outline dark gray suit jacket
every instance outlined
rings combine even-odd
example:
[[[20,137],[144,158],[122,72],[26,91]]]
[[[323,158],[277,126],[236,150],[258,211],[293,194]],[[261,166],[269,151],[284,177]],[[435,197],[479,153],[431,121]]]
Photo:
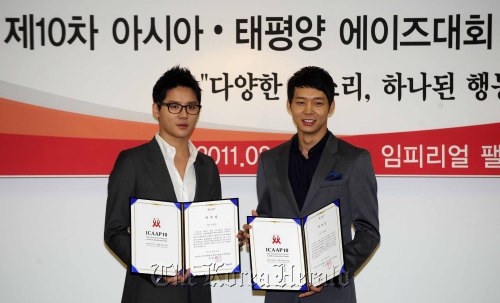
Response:
[[[127,270],[122,298],[122,302],[211,302],[211,293],[209,284],[204,286],[206,279],[202,277],[192,279],[194,286],[156,286],[149,277],[130,273],[131,256],[130,235],[128,230],[130,225],[130,210],[129,197],[135,197],[160,200],[177,201],[175,193],[166,164],[157,141],[153,138],[149,143],[121,152],[118,157],[112,172],[109,177],[107,206],[106,211],[104,239],[109,248],[127,265]],[[219,172],[212,158],[199,152],[194,164],[196,175],[196,189],[194,201],[212,200],[221,199],[221,188]]]
[[[300,212],[288,179],[288,169],[291,140],[287,142],[261,154],[257,171],[258,214],[264,216],[290,218],[303,217],[325,206],[336,199],[340,199],[341,220],[343,237],[344,259],[345,265],[350,277],[362,266],[372,253],[380,241],[378,214],[377,186],[370,155],[366,150],[358,148],[330,134],[313,177],[303,208]],[[348,286],[341,287],[325,286],[320,293],[303,299],[299,302],[322,302],[351,303],[356,302],[354,281],[351,277]],[[298,302],[298,292],[266,291],[266,302]],[[355,228],[355,237],[352,239],[351,226]]]

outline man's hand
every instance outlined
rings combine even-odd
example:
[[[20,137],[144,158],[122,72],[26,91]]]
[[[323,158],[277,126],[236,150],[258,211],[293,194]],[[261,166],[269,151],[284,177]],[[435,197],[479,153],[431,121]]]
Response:
[[[309,286],[310,291],[302,293],[297,297],[302,298],[313,295],[322,291],[323,286],[314,287],[311,283]]]
[[[188,269],[183,275],[179,274],[175,276],[171,277],[164,277],[164,280],[167,284],[174,285],[174,286],[185,282],[190,275],[190,269]]]
[[[237,236],[237,237],[239,241],[239,246],[241,247],[245,242],[248,246],[250,237],[249,232],[250,227],[251,229],[251,225],[247,224],[244,224],[243,226],[243,230],[239,230]],[[258,216],[257,212],[254,210],[251,211],[252,216]]]

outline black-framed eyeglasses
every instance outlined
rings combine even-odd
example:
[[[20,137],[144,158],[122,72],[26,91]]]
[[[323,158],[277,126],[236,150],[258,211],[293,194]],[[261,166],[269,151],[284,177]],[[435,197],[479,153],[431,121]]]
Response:
[[[176,103],[160,103],[161,106],[166,106],[169,112],[173,114],[179,114],[185,107],[187,114],[188,114],[192,115],[198,115],[202,106],[197,104],[193,104],[183,105]]]

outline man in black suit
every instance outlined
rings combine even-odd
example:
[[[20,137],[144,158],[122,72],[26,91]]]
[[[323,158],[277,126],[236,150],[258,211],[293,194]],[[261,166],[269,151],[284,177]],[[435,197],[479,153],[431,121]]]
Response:
[[[339,198],[340,202],[344,258],[347,274],[341,277],[343,281],[334,281],[323,287],[310,287],[310,291],[300,294],[282,291],[268,291],[264,302],[321,302],[352,303],[356,302],[353,275],[368,259],[380,241],[378,214],[377,186],[370,155],[366,150],[354,146],[334,136],[327,128],[328,118],[333,115],[335,106],[334,99],[334,83],[332,77],[322,68],[310,66],[297,71],[289,80],[287,87],[288,102],[287,107],[298,132],[288,141],[268,151],[262,153],[258,161],[257,184],[258,205],[257,212],[253,211],[253,215],[288,218],[304,217]],[[245,225],[245,236],[249,238],[248,231],[249,226]],[[351,226],[355,228],[355,235],[352,239]],[[238,238],[243,239],[242,231]]]
[[[182,68],[176,66],[165,73],[156,83],[153,89],[153,99],[152,112],[159,125],[159,131],[149,143],[120,152],[109,178],[104,237],[106,244],[127,266],[127,270],[122,298],[122,302],[211,302],[211,292],[209,283],[203,278],[189,278],[189,272],[175,277],[151,277],[131,273],[131,252],[129,228],[130,224],[130,210],[129,197],[137,197],[155,200],[186,201],[216,200],[221,198],[221,187],[218,169],[212,158],[198,152],[189,139],[197,123],[201,106],[201,90],[198,83],[188,69]]]

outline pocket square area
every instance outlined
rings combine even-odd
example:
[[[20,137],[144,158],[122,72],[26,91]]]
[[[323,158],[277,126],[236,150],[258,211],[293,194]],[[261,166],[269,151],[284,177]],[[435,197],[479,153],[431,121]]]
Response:
[[[332,170],[332,171],[329,172],[326,177],[325,180],[332,181],[338,180],[342,180],[342,173],[338,173]]]

